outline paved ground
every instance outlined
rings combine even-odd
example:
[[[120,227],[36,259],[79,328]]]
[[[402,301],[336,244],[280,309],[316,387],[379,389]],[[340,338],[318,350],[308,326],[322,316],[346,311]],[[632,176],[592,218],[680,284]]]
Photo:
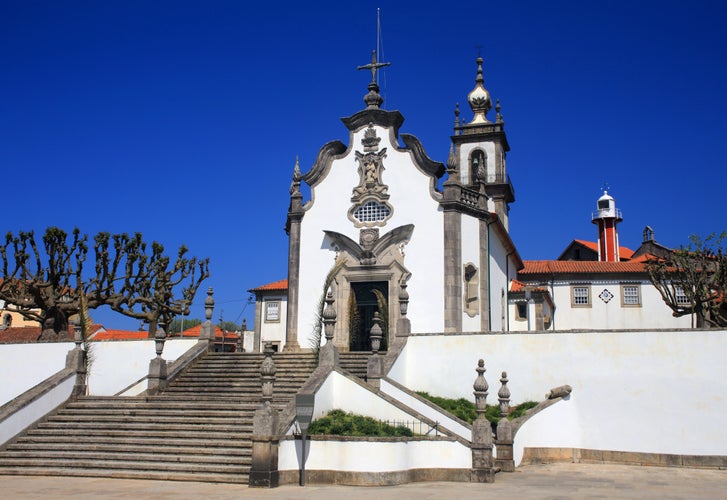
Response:
[[[389,487],[306,486],[285,486],[270,490],[248,488],[240,485],[109,479],[17,476],[0,476],[0,495],[4,498],[145,499],[183,499],[202,498],[206,500],[242,498],[377,500],[415,498],[419,500],[453,498],[473,499],[486,495],[491,498],[504,499],[568,499],[572,498],[629,499],[681,499],[690,498],[727,499],[727,471],[610,465],[568,464],[525,466],[510,474],[498,473],[494,484],[448,483],[420,483]]]

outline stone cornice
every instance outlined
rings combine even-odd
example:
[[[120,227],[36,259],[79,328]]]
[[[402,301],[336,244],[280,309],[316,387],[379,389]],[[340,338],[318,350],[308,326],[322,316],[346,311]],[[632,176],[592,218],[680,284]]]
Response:
[[[325,178],[335,157],[344,154],[348,148],[339,140],[335,140],[327,143],[320,149],[316,161],[309,171],[302,175],[302,179],[310,186],[313,187]]]
[[[399,111],[388,111],[380,109],[366,109],[348,117],[340,118],[345,125],[352,133],[372,123],[387,128],[392,128],[396,137],[398,137],[398,131],[405,120]]]

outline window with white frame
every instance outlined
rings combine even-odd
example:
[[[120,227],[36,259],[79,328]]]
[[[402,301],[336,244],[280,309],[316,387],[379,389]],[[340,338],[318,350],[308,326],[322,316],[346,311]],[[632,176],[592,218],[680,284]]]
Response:
[[[265,318],[265,322],[276,322],[280,321],[280,301],[266,301]]]
[[[590,306],[590,286],[572,286],[572,306]]]
[[[682,288],[680,287],[676,287],[674,288],[675,296],[675,300],[678,305],[688,305],[691,303],[689,299]]]
[[[640,289],[639,285],[622,285],[621,292],[622,290],[622,306],[641,306],[640,295]]]

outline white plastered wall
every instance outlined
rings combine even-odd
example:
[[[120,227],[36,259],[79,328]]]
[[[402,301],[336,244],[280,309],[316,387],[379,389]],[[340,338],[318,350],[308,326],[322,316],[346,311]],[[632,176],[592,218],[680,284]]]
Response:
[[[139,341],[115,341],[93,342],[92,346],[93,360],[89,370],[88,386],[91,395],[103,396],[114,395],[148,374],[150,361],[156,356],[154,340],[143,340]],[[188,339],[168,339],[165,343],[162,358],[169,362],[173,361],[197,344],[198,339],[194,338]]]
[[[491,404],[495,401],[501,372],[507,370],[513,405],[528,400],[540,401],[551,388],[567,384],[574,388],[570,401],[558,403],[544,415],[555,414],[554,418],[536,417],[516,437],[516,446],[566,447],[658,453],[711,455],[727,455],[727,428],[723,425],[727,402],[727,331],[659,331],[653,332],[614,332],[411,336],[404,350],[406,356],[398,360],[389,376],[413,390],[424,390],[437,396],[471,398],[477,360],[484,357]]]
[[[261,350],[265,342],[275,342],[279,343],[281,350],[285,343],[285,333],[287,318],[287,296],[283,294],[279,295],[264,296],[262,299],[261,328]],[[279,316],[279,320],[268,320],[266,314],[268,302],[279,302],[279,308],[278,312]]]
[[[552,288],[556,306],[554,327],[558,330],[591,329],[635,329],[690,328],[692,321],[690,315],[678,318],[672,317],[672,311],[664,303],[656,288],[648,282],[641,282],[640,288],[642,307],[622,307],[621,290],[621,282],[615,281],[573,281],[572,283],[556,282]],[[573,285],[590,286],[590,307],[572,306],[571,290]],[[607,289],[614,297],[605,303],[598,295]]]
[[[414,224],[414,230],[410,241],[404,248],[404,265],[412,274],[407,290],[410,296],[409,313],[412,331],[430,330],[443,322],[443,216],[438,204],[430,195],[430,178],[416,167],[410,153],[396,150],[387,129],[375,125],[377,136],[381,139],[380,148],[388,148],[380,181],[388,187],[389,203],[393,208],[392,215],[385,226],[379,228],[380,236],[400,226]],[[361,142],[365,128],[354,134],[353,147],[344,157],[333,161],[327,177],[312,189],[313,203],[301,222],[300,279],[298,314],[298,343],[307,347],[314,323],[316,305],[321,298],[324,279],[335,262],[335,252],[322,231],[331,230],[346,235],[355,242],[359,242],[359,229],[347,218],[353,188],[359,184],[358,164],[355,159],[355,150],[364,151]]]
[[[490,228],[489,231],[489,243],[490,261],[489,277],[490,289],[490,307],[491,331],[503,331],[507,329],[508,314],[507,307],[507,292],[509,288],[510,279],[507,273],[514,273],[512,265],[505,249],[496,232]]]
[[[4,373],[3,382],[0,386],[0,405],[4,404],[23,393],[62,369],[66,367],[66,354],[76,346],[71,342],[58,343],[0,344],[0,364]]]

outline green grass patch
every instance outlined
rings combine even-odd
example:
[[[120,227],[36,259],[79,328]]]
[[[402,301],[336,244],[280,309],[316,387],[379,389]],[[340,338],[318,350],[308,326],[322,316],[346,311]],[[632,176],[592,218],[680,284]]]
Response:
[[[476,419],[477,415],[475,403],[464,398],[454,399],[434,396],[422,391],[417,391],[417,394],[435,404],[441,408],[462,420],[471,424]],[[507,418],[510,420],[520,417],[529,409],[535,407],[539,403],[532,401],[528,401],[515,406],[511,408]],[[486,411],[485,416],[491,423],[496,424],[501,418],[499,404],[497,405],[486,405]]]
[[[394,426],[370,417],[348,413],[338,409],[333,409],[327,415],[311,422],[308,431],[309,435],[363,436],[376,436],[380,437],[397,436],[409,437],[413,435],[412,430],[405,426]]]

